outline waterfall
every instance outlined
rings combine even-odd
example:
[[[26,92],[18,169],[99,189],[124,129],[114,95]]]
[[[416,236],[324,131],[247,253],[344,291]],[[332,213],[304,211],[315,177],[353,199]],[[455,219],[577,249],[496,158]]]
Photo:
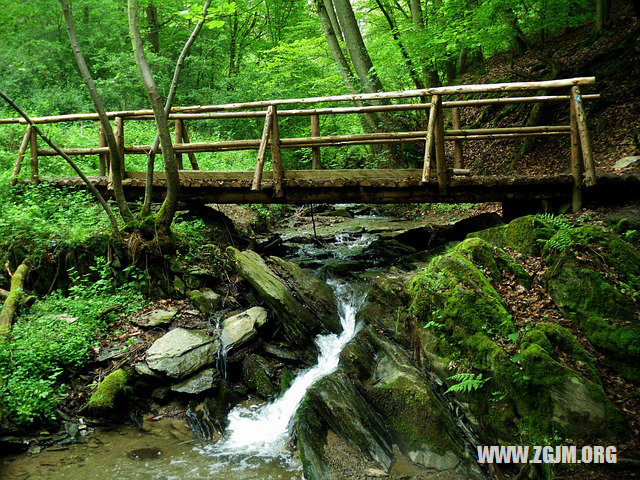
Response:
[[[338,367],[340,351],[353,337],[358,329],[355,319],[357,311],[363,301],[362,296],[355,293],[348,285],[334,281],[328,281],[337,294],[342,331],[339,335],[333,334],[320,335],[316,338],[319,354],[316,365],[298,374],[287,391],[278,399],[270,403],[252,407],[236,407],[230,412],[224,440],[215,445],[204,447],[209,454],[250,457],[289,459],[288,447],[294,416],[306,392],[315,382],[334,371]]]

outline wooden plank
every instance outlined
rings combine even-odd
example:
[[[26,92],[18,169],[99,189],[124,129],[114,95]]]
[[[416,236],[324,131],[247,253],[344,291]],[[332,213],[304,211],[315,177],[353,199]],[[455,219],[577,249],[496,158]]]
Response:
[[[10,184],[15,185],[18,176],[21,170],[22,164],[27,147],[30,145],[32,129],[31,125],[27,125],[27,127],[20,146],[18,152],[12,173],[10,179]]]
[[[283,180],[283,171],[280,147],[280,136],[278,122],[277,106],[273,105],[272,110],[271,135],[272,168],[273,170],[273,180],[274,196],[280,198],[284,196],[282,184]]]
[[[264,163],[269,134],[270,133],[272,118],[273,107],[271,105],[267,110],[267,115],[266,113],[262,137],[259,146],[255,172],[252,185],[252,190],[257,191],[261,190],[261,181],[263,173]]]
[[[30,178],[32,183],[37,185],[39,182],[38,148],[37,143],[37,136],[36,131],[32,128],[30,132],[30,148],[31,160],[30,164],[31,170],[31,174]]]
[[[591,186],[595,185],[596,181],[595,163],[593,157],[591,145],[582,98],[579,86],[574,86],[571,90],[574,106],[576,113],[576,117],[585,171],[585,183],[587,186]]]
[[[434,137],[436,164],[436,170],[438,182],[438,186],[440,195],[446,195],[448,186],[447,187],[448,180],[444,141],[445,141],[444,130],[444,116],[441,102],[438,102],[435,109],[437,113],[436,118]]]
[[[311,137],[320,137],[320,133],[319,114],[314,114],[310,116],[311,128]],[[322,169],[321,156],[320,151],[320,147],[314,146],[312,149],[312,169]]]
[[[422,182],[427,183],[430,179],[431,173],[432,155],[436,124],[437,116],[437,108],[441,101],[440,97],[437,95],[433,95],[431,101],[431,106],[427,129],[426,138],[424,160]]]
[[[571,163],[571,170],[573,179],[572,194],[572,211],[576,212],[580,210],[582,206],[582,192],[583,174],[584,174],[580,148],[580,142],[575,101],[574,97],[572,95],[570,103],[570,122],[571,134],[570,141]]]
[[[462,142],[459,140],[454,140],[454,168],[461,169],[463,168],[463,151]],[[452,126],[453,130],[461,130],[460,113],[459,107],[454,107],[451,112],[452,120]]]

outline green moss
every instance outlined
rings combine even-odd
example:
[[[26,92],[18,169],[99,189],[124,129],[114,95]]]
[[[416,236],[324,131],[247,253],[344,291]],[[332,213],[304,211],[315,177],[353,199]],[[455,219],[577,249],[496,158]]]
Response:
[[[509,224],[499,227],[495,227],[470,234],[469,237],[476,237],[481,238],[499,247],[509,247],[527,255],[533,255],[537,256],[541,253],[544,243],[555,234],[555,228],[551,225],[537,216],[530,215],[514,219]]]
[[[288,390],[291,385],[293,381],[294,377],[293,373],[285,366],[282,370],[280,377],[280,394],[282,395]]]
[[[270,379],[269,374],[269,367],[267,363],[263,358],[256,354],[251,354],[246,356],[242,363],[242,371],[244,382],[250,389],[255,391],[259,395],[264,398],[269,398],[275,396],[277,392]]]
[[[112,410],[116,407],[116,403],[118,398],[124,391],[131,374],[123,369],[118,369],[106,376],[99,384],[96,390],[91,396],[86,406],[93,410],[103,411]]]

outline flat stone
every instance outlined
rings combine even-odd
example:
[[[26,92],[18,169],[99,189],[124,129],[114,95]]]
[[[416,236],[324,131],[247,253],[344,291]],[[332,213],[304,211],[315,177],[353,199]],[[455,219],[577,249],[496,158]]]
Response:
[[[197,394],[213,388],[219,376],[218,371],[212,368],[201,371],[184,381],[171,386],[171,390],[180,393]]]
[[[177,313],[177,309],[170,308],[166,309],[156,309],[148,312],[139,317],[133,319],[132,322],[142,327],[153,327],[170,324]]]
[[[263,326],[267,320],[267,311],[261,307],[254,307],[239,314],[228,318],[223,321],[222,328],[221,339],[223,347],[227,352],[231,350],[236,349],[245,344],[257,334],[256,328]]]
[[[188,330],[181,328],[177,328],[170,331],[162,337],[155,341],[153,345],[148,349],[146,358],[148,366],[152,369],[163,373],[173,378],[184,378],[206,365],[212,364],[216,357],[217,347],[213,338],[200,331]]]
[[[161,377],[157,373],[150,369],[148,365],[144,362],[138,362],[135,366],[134,368],[137,374],[141,376],[148,376],[154,378],[159,378]]]
[[[640,161],[640,156],[628,156],[619,160],[614,164],[614,168],[617,169],[622,169],[627,168],[636,164]]]

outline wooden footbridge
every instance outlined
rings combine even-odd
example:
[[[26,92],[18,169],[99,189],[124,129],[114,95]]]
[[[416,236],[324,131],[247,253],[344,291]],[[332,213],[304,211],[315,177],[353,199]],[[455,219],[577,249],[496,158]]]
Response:
[[[620,188],[617,181],[597,175],[582,101],[598,98],[597,94],[582,95],[581,89],[595,86],[595,78],[589,77],[549,81],[450,86],[420,90],[263,101],[219,105],[174,107],[168,117],[175,122],[175,149],[180,167],[181,196],[184,200],[212,203],[360,203],[470,202],[551,199],[572,200],[574,210],[580,207],[583,193]],[[550,136],[566,136],[570,138],[570,171],[563,174],[539,176],[478,175],[464,168],[463,142]],[[423,169],[374,169],[336,170],[322,169],[321,148],[357,145],[390,145],[403,143],[423,143],[425,151]],[[567,125],[525,126],[502,128],[460,129],[460,116],[465,107],[512,104],[565,103],[570,120]],[[353,114],[366,115],[408,111],[425,111],[426,130],[322,136],[319,127],[319,116]],[[262,138],[208,142],[191,142],[184,121],[220,119],[257,119],[265,119]],[[27,124],[13,172],[12,182],[47,182],[62,186],[83,186],[79,177],[39,178],[39,163],[42,158],[56,155],[56,151],[39,147],[34,130]],[[145,172],[126,171],[125,155],[147,155],[151,149],[151,145],[130,145],[125,143],[125,121],[153,120],[152,110],[110,112],[125,176],[123,183],[127,196],[142,195],[145,183]],[[210,171],[198,169],[197,152],[258,150],[255,171]],[[89,148],[62,148],[70,156],[98,155],[99,159],[99,174],[88,179],[106,194],[110,189],[110,162],[104,134],[100,130],[98,146]],[[312,165],[310,170],[283,170],[281,149],[312,149]],[[310,137],[280,137],[279,120],[284,117],[310,117]],[[39,124],[63,122],[99,121],[96,113],[35,117],[32,122]],[[165,193],[166,181],[163,173],[154,173],[154,194],[159,198]],[[30,179],[20,179],[19,175],[27,150],[30,150]],[[453,142],[453,159],[445,158],[445,142]],[[272,171],[264,171],[265,159],[268,149],[271,153]],[[451,129],[445,129],[445,110],[451,110]],[[26,123],[24,119],[0,119],[0,124]],[[188,158],[191,170],[183,169],[183,155]],[[539,91],[559,93],[541,95]],[[285,109],[293,105],[299,109]]]

